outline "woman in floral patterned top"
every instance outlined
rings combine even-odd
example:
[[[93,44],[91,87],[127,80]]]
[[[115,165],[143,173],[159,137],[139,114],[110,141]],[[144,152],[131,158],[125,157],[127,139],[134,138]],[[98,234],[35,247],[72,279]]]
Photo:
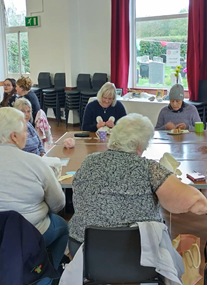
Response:
[[[84,233],[85,229],[88,225],[103,227],[123,227],[128,226],[136,222],[147,221],[153,221],[162,222],[163,220],[159,209],[161,204],[164,208],[173,213],[179,213],[191,211],[197,214],[207,213],[207,199],[196,189],[181,182],[167,169],[155,161],[141,157],[154,133],[154,128],[151,122],[148,118],[138,114],[129,114],[118,121],[111,134],[107,151],[100,153],[94,153],[87,156],[81,167],[76,173],[73,183],[74,192],[73,195],[73,201],[75,212],[72,218],[69,222],[69,246],[72,256],[78,247],[84,240]]]

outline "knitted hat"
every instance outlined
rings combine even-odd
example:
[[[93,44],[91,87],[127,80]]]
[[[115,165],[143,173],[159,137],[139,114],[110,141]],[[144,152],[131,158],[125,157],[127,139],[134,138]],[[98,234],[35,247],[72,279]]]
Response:
[[[179,84],[175,84],[175,86],[174,84],[170,90],[169,97],[170,100],[184,100],[184,90],[183,86]]]

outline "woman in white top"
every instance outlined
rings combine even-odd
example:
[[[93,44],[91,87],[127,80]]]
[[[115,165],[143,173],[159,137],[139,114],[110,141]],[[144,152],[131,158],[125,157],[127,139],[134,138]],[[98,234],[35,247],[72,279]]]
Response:
[[[0,109],[0,169],[0,177],[1,181],[0,192],[0,211],[14,210],[20,213],[40,231],[44,238],[46,246],[50,249],[53,259],[54,267],[57,268],[66,248],[68,237],[68,226],[64,219],[54,213],[59,212],[65,205],[65,196],[60,185],[55,176],[51,168],[45,164],[39,156],[22,151],[25,146],[27,135],[27,126],[23,113],[15,108],[6,107]],[[51,284],[49,283],[39,283],[42,284]]]

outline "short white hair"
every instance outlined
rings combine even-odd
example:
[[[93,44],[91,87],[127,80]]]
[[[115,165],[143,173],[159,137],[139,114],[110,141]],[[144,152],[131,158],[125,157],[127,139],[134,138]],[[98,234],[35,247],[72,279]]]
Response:
[[[111,105],[112,106],[114,107],[116,104],[116,88],[114,84],[110,82],[106,82],[101,88],[98,92],[97,97],[98,102],[100,103],[102,102],[102,98],[103,96],[110,97],[112,96],[113,97],[113,101]]]
[[[20,111],[14,108],[10,107],[2,107],[4,108],[0,108],[0,143],[5,143],[9,141],[10,139],[11,133],[14,132],[19,133],[19,134],[23,132],[24,128],[25,121],[24,114]]]
[[[119,150],[130,153],[137,153],[137,150],[140,150],[142,152],[147,148],[150,140],[154,134],[154,128],[152,123],[149,118],[135,113],[131,113],[119,119],[117,123],[112,130],[109,141],[108,146],[111,149]]]
[[[26,106],[30,108],[32,112],[32,106],[29,100],[25,98],[21,98],[19,99],[18,99],[14,102],[13,107],[19,110],[21,110],[25,108]]]

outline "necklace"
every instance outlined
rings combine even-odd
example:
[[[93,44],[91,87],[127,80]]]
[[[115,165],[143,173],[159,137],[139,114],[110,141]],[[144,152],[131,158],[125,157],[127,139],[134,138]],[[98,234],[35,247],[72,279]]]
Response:
[[[106,111],[107,113],[107,108],[104,108],[102,107],[105,115]]]

